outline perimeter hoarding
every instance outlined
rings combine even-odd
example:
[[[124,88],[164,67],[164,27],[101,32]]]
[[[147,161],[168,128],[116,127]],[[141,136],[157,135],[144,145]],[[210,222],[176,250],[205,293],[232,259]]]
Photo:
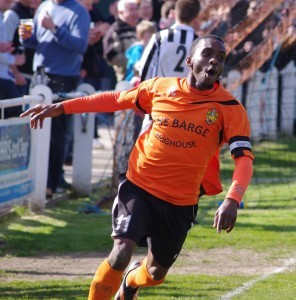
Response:
[[[34,159],[35,155],[33,149],[34,140],[32,136],[28,120],[16,118],[5,120],[1,120],[0,123],[0,206],[4,203],[6,204],[13,201],[19,201],[27,199],[34,189],[34,176],[33,172],[34,168]]]

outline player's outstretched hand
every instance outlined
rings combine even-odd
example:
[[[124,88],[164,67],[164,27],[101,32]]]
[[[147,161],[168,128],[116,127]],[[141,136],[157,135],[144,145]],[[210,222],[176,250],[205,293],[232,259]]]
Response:
[[[43,126],[44,119],[48,117],[55,117],[60,115],[64,112],[64,108],[62,104],[63,103],[54,103],[56,104],[46,105],[41,105],[39,104],[34,107],[29,109],[20,115],[20,117],[24,117],[30,115],[31,115],[30,126],[30,127],[34,129],[38,128],[38,123],[40,128],[44,127]]]
[[[222,230],[226,230],[227,234],[228,233],[234,228],[237,217],[237,214],[238,204],[235,200],[226,198],[217,210],[215,214],[213,228],[217,228],[217,233],[221,233]]]

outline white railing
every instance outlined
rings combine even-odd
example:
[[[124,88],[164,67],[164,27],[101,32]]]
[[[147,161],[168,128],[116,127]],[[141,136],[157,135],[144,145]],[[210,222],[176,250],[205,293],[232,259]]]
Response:
[[[49,104],[59,99],[61,95],[53,94],[47,86],[39,85],[30,90],[30,94],[22,97],[4,100],[0,101],[1,114],[0,129],[0,206],[20,204],[25,202],[29,202],[33,210],[44,209],[46,202],[46,189],[49,152],[51,119],[49,118],[44,121],[43,129],[27,130],[30,120],[29,116],[23,119],[19,118],[15,118],[3,119],[5,108],[23,105],[27,105],[34,106],[39,103],[45,104]],[[74,122],[74,141],[73,158],[73,187],[74,191],[80,194],[87,194],[91,193],[92,144],[94,128],[94,114],[92,113],[87,115],[82,124],[80,115],[75,115]],[[78,87],[76,92],[62,94],[63,98],[73,98],[88,95],[95,92],[94,88],[88,84],[82,84]],[[22,136],[24,129],[28,133],[26,137]]]

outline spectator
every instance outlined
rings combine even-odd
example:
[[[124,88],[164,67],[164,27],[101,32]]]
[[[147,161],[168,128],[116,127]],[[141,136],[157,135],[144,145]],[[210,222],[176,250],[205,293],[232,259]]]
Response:
[[[91,84],[96,90],[110,90],[113,88],[111,79],[105,76],[107,66],[107,62],[104,58],[103,48],[103,44],[102,39],[110,27],[110,24],[100,14],[98,10],[95,10],[93,0],[80,0],[80,2],[89,12],[91,20],[91,27],[89,32],[88,41],[88,47],[84,55],[83,61],[82,65],[81,76],[84,82]]]
[[[0,52],[3,53],[9,52],[9,54],[12,50],[13,52],[12,44],[13,43],[9,42],[0,41]]]
[[[171,0],[169,1],[165,1],[161,7],[161,17],[159,21],[159,27],[161,30],[169,28],[174,24],[175,20],[174,10],[175,8],[176,2],[175,0]]]
[[[216,35],[222,38],[224,38],[226,35],[230,27],[230,18],[229,7],[222,7],[218,10],[220,11],[219,22],[217,26],[217,27],[212,30],[211,29],[211,34]],[[217,12],[216,13],[217,15]]]
[[[19,96],[27,95],[29,92],[29,88],[31,80],[33,73],[33,65],[34,49],[21,46],[19,39],[18,28],[20,24],[20,19],[33,19],[35,11],[39,5],[41,1],[31,0],[14,0],[12,5],[9,10],[6,11],[4,15],[4,22],[7,29],[8,39],[13,42],[15,49],[14,53],[16,54],[23,50],[27,61],[21,66],[13,66],[13,73],[16,80],[16,83],[19,94]]]
[[[140,0],[139,7],[139,16],[140,20],[146,20],[151,21],[153,17],[153,8],[152,1],[150,0]]]
[[[160,17],[160,11],[163,4],[163,0],[152,0],[153,8],[153,20],[158,23],[159,23]]]
[[[142,55],[145,48],[148,44],[152,35],[156,32],[156,28],[153,22],[146,20],[142,20],[141,22],[137,24],[136,29],[137,38],[138,40],[129,47],[126,51],[126,55],[127,63],[125,80],[126,80],[130,81],[134,76],[134,64],[140,60]]]
[[[250,137],[250,127],[247,112],[237,99],[224,88],[219,79],[223,71],[226,54],[226,46],[218,36],[203,36],[193,42],[186,62],[189,72],[187,78],[154,78],[141,83],[138,88],[120,93],[105,93],[79,98],[55,105],[37,106],[25,112],[22,116],[31,115],[31,127],[36,128],[43,124],[44,118],[66,113],[76,113],[137,108],[152,114],[154,119],[153,124],[145,134],[139,137],[130,157],[128,173],[122,178],[112,212],[113,248],[109,255],[100,265],[93,279],[89,293],[88,300],[110,300],[116,292],[115,299],[137,299],[139,288],[154,287],[164,283],[167,273],[176,260],[181,250],[198,208],[198,199],[202,182],[208,163],[217,150],[225,143],[229,144],[232,158],[235,162],[232,183],[224,200],[215,213],[213,226],[219,234],[224,230],[229,233],[235,226],[238,206],[251,180],[253,171],[252,164],[254,156],[252,152]],[[131,263],[122,280],[122,275],[129,264],[136,246],[144,243],[148,246],[147,255],[143,261]]]
[[[22,54],[11,54],[10,52],[14,50],[11,44],[8,39],[7,32],[5,25],[3,22],[3,15],[5,11],[10,7],[11,2],[6,0],[0,0],[0,37],[2,52],[0,52],[0,99],[6,99],[15,98],[19,96],[15,83],[15,79],[10,71],[10,67],[14,65],[21,65],[25,63],[25,56]],[[15,107],[4,108],[4,118],[8,118],[18,116],[22,111],[22,106],[17,106]],[[3,110],[0,110],[1,115]]]
[[[140,0],[139,7],[139,16],[140,20],[145,20],[153,22],[156,29],[159,30],[158,22],[154,21],[153,18],[153,7],[152,0]]]
[[[159,76],[165,77],[170,76],[179,77],[183,77],[187,75],[188,71],[185,64],[185,57],[188,56],[189,50],[193,41],[197,37],[195,32],[198,22],[198,16],[200,9],[200,2],[197,0],[177,0],[175,8],[175,16],[176,20],[175,24],[168,29],[165,29],[153,35],[143,54],[141,61],[141,79],[144,80],[154,77]]]
[[[243,60],[248,54],[252,52],[254,48],[264,41],[264,38],[269,35],[269,29],[274,28],[279,20],[276,14],[272,13],[247,36],[243,41],[239,43],[237,47],[231,51],[227,57],[226,62],[227,66],[224,71],[226,75],[229,72],[235,68],[237,72],[241,68],[240,65],[242,64]],[[250,64],[250,61],[246,62]]]
[[[129,46],[137,40],[136,35],[136,26],[139,20],[137,0],[120,0],[118,3],[118,18],[111,26],[107,32],[103,39],[104,51],[105,56],[107,60],[113,67],[115,71],[116,77],[118,82],[122,81],[125,77],[126,67],[127,62],[125,56],[125,52]]]
[[[103,40],[105,57],[106,57],[108,62],[113,66],[118,83],[125,79],[127,62],[125,52],[137,39],[136,34],[136,26],[139,20],[137,0],[120,0],[118,3],[118,18],[111,26],[107,32]],[[115,138],[113,156],[113,178],[111,188],[111,194],[115,189],[118,182],[117,178],[119,174],[126,171],[126,160],[121,159],[120,149],[123,144],[126,132],[126,129],[123,125],[128,118],[128,111],[121,111],[114,114],[114,118]]]
[[[232,50],[227,57],[226,61],[227,65],[227,66],[225,69],[225,74],[223,75],[227,75],[231,70],[236,68],[243,58],[251,51],[254,46],[253,42],[248,40],[244,40],[243,44],[241,43],[237,48]],[[242,48],[241,46],[242,44]]]
[[[112,24],[117,18],[118,13],[117,12],[117,6],[118,0],[105,0],[101,1],[95,1],[95,8],[94,12],[97,13],[97,12],[105,18],[107,22]]]
[[[80,2],[89,12],[91,20],[91,26],[88,39],[88,47],[84,55],[81,73],[82,81],[90,84],[94,87],[96,91],[101,91],[110,90],[114,89],[114,84],[112,78],[110,78],[108,70],[109,67],[104,57],[103,52],[103,44],[102,39],[111,25],[109,24],[95,7],[93,0],[80,0]],[[110,125],[106,114],[96,114],[95,119],[94,134],[93,147],[99,149],[103,149],[104,145],[100,139],[98,131],[99,123],[103,121],[106,125]]]
[[[248,10],[250,5],[249,0],[239,0],[233,7],[230,11],[231,28],[235,27],[236,26],[245,19],[248,13]]]
[[[185,77],[188,72],[184,59],[188,56],[189,50],[193,41],[197,36],[195,32],[197,25],[197,20],[200,9],[200,4],[199,0],[177,0],[174,13],[176,20],[175,24],[168,29],[164,29],[153,35],[144,52],[140,62],[141,81],[158,76],[169,77]],[[143,122],[142,131],[150,125],[150,120],[148,115],[146,115]]]
[[[34,28],[33,32],[28,32],[24,26],[20,24],[19,34],[24,46],[36,49],[34,58],[33,69],[36,75],[37,68],[43,66],[47,76],[50,80],[48,84],[53,93],[57,93],[70,92],[75,90],[80,81],[80,72],[83,55],[87,47],[87,41],[90,25],[90,19],[89,14],[85,8],[75,0],[47,0],[40,5],[34,17]],[[51,134],[47,192],[47,196],[50,197],[56,192],[59,185],[63,183],[63,167],[65,155],[73,137],[73,117],[63,116],[54,119],[51,125]],[[58,103],[63,100],[57,100]]]

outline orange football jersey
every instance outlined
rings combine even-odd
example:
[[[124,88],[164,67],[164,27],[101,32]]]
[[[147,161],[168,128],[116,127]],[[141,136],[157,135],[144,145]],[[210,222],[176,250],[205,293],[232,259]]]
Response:
[[[216,84],[212,90],[200,91],[188,85],[186,78],[155,78],[142,82],[137,88],[121,93],[118,102],[132,102],[143,112],[151,114],[153,120],[152,124],[138,139],[131,153],[127,175],[128,179],[151,194],[176,205],[192,205],[198,201],[199,189],[205,174],[207,175],[205,182],[213,190],[206,193],[213,194],[221,192],[217,186],[211,180],[218,181],[217,174],[211,174],[211,169],[206,173],[207,165],[224,142],[230,145],[231,155],[235,158],[245,155],[249,156],[253,159],[250,140],[250,127],[247,113],[242,105],[220,84]],[[217,161],[217,155],[213,167],[218,170]],[[206,192],[208,187],[204,186]]]

